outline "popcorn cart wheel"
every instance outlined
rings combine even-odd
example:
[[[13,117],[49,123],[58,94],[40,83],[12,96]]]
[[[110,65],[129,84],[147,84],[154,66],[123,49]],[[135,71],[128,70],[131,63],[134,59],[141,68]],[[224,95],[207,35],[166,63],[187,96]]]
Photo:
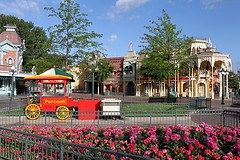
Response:
[[[67,117],[68,119],[70,115],[70,111],[68,107],[64,106],[59,106],[56,111],[56,115],[58,119],[63,120],[67,119]]]
[[[34,104],[30,104],[26,106],[25,110],[25,114],[28,119],[33,120],[38,119],[40,116],[40,107],[38,105]]]

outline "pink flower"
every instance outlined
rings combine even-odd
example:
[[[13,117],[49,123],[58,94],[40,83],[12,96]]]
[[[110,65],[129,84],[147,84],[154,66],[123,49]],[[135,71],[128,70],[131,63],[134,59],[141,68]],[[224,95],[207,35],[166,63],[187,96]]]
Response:
[[[176,133],[172,134],[171,135],[171,140],[176,141],[180,140],[181,138],[182,137],[178,134],[174,134]]]
[[[128,147],[130,151],[130,152],[135,153],[137,151],[135,150],[136,144],[134,143],[135,144],[131,143],[126,145],[128,146]]]
[[[151,151],[150,150],[146,150],[144,153],[144,155],[150,155],[151,153]]]
[[[162,151],[158,151],[157,156],[160,157],[164,156],[164,153]]]
[[[136,143],[136,142],[135,139],[136,141],[136,136],[134,135],[130,137],[130,143]]]
[[[164,149],[162,151],[164,154],[168,152],[166,151],[168,150]]]
[[[213,158],[214,156],[214,159],[219,160],[221,156],[219,155],[221,154],[214,154]]]
[[[151,149],[154,153],[157,153],[159,150],[157,145],[153,145],[152,144]]]
[[[192,150],[196,148],[192,145],[189,145],[188,148],[190,150]]]
[[[240,129],[236,127],[230,128],[226,128],[219,126],[212,126],[202,123],[197,127],[190,127],[179,125],[175,126],[163,127],[152,126],[143,128],[138,126],[118,128],[112,126],[99,129],[95,127],[88,126],[86,127],[64,128],[52,126],[51,127],[33,126],[22,126],[15,129],[17,130],[27,132],[34,134],[39,134],[48,137],[59,139],[86,146],[96,146],[105,149],[117,150],[122,152],[135,154],[149,158],[160,159],[178,159],[183,154],[184,159],[193,160],[191,159],[204,160],[204,157],[211,159],[221,159],[225,160],[229,159],[234,160],[240,160],[239,153],[240,155]],[[39,151],[38,155],[34,158],[42,159],[40,158],[53,159],[59,156],[58,154],[46,155],[45,152],[47,148],[35,145],[27,149],[29,155],[30,154],[35,151]],[[3,138],[2,140],[4,144],[18,142],[13,138]],[[104,154],[105,158],[116,159],[116,157],[111,154]],[[89,150],[80,148],[76,150],[80,153],[85,153]],[[37,143],[45,144],[48,140],[42,139]],[[10,149],[6,147],[0,149],[0,152],[8,151]],[[22,154],[19,147],[19,151],[15,151],[16,155]],[[122,157],[121,160],[132,159],[127,157]],[[33,136],[27,137],[32,140],[35,140]],[[229,146],[221,146],[226,144]],[[100,156],[104,156],[100,152]],[[73,157],[67,157],[70,159]]]
[[[203,132],[203,128],[199,126],[197,126],[196,129],[196,131],[201,132]]]
[[[204,160],[206,158],[203,157],[199,154],[198,153],[197,160]]]
[[[151,142],[150,138],[147,138],[143,140],[143,143],[147,145],[148,144]]]
[[[106,136],[111,136],[111,132],[107,130],[103,132],[103,135]]]
[[[122,145],[120,149],[123,151],[125,151],[127,149],[123,146]]]
[[[111,147],[111,150],[115,150],[115,146],[114,142],[112,142],[108,145]]]
[[[232,141],[232,136],[230,135],[225,135],[224,134],[223,139],[228,142]]]
[[[169,156],[168,155],[167,160],[171,160],[173,159]]]
[[[186,155],[189,155],[187,156],[191,155],[191,150],[187,150],[185,151]]]
[[[195,160],[194,156],[190,156],[189,155],[188,160]]]
[[[207,155],[212,155],[212,151],[211,151],[207,149],[203,152]]]
[[[98,139],[95,139],[94,142],[95,143],[97,144],[99,141]]]
[[[168,142],[170,138],[168,135],[165,135],[164,138],[164,142],[167,143],[168,143]]]
[[[172,129],[168,127],[165,127],[164,130],[167,136],[168,135],[172,133]]]
[[[230,152],[228,153],[221,158],[224,160],[229,160],[233,158],[233,154]]]
[[[207,139],[207,145],[211,148],[215,150],[219,150],[219,147],[218,147],[216,142],[215,142],[213,138],[212,139],[211,137]]]

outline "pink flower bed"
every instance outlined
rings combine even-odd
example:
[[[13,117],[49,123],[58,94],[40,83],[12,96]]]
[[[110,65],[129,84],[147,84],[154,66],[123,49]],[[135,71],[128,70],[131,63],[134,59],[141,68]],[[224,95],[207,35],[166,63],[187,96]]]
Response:
[[[165,159],[169,160],[174,159],[182,159],[193,160],[197,159],[202,160],[207,159],[240,160],[240,129],[236,127],[228,128],[217,126],[210,126],[202,122],[199,126],[193,127],[180,126],[158,127],[154,126],[146,127],[142,127],[136,126],[119,128],[109,127],[99,129],[96,127],[77,127],[73,128],[49,127],[32,126],[16,128],[16,130],[37,134],[44,136],[68,141],[69,142],[116,151],[120,151],[124,152],[157,159]]]

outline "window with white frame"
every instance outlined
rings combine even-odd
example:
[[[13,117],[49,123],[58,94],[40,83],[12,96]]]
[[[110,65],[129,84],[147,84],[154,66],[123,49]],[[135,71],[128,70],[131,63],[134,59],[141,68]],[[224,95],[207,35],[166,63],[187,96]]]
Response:
[[[10,56],[8,59],[8,65],[11,66],[12,66],[13,62],[13,60]]]

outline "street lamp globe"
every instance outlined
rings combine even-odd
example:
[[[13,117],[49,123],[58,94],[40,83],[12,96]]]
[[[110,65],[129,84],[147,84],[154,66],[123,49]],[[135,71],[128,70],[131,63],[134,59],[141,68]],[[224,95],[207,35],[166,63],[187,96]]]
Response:
[[[11,66],[11,68],[10,72],[14,73],[16,71],[14,66]]]

